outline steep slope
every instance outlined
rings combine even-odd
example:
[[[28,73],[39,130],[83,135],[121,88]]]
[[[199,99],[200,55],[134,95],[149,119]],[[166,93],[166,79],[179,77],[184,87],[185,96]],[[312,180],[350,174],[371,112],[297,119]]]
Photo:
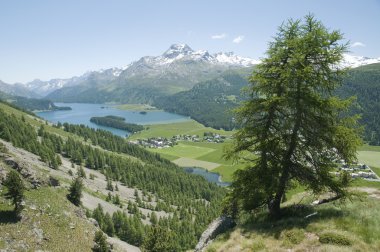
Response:
[[[230,71],[226,72],[219,77],[211,80],[199,83],[189,90],[185,91],[169,96],[165,96],[157,99],[154,103],[156,107],[161,108],[167,111],[189,116],[195,120],[209,127],[218,128],[216,129],[222,128],[226,130],[231,130],[236,126],[233,118],[233,114],[232,110],[237,107],[240,102],[244,100],[241,89],[249,84],[247,78],[252,69],[248,68],[243,71]]]
[[[65,186],[69,184],[75,173],[81,174],[85,186],[82,201],[83,207],[87,209],[86,214],[97,221],[101,229],[109,235],[117,238],[136,246],[141,246],[153,239],[150,232],[155,232],[151,225],[153,222],[163,235],[169,235],[173,237],[165,244],[177,251],[183,251],[194,247],[203,230],[220,211],[220,206],[225,190],[213,184],[209,183],[201,177],[188,174],[182,169],[166,160],[139,147],[128,143],[122,138],[105,131],[96,131],[87,127],[66,124],[62,125],[48,125],[43,121],[4,104],[0,103],[0,137],[13,156],[19,159],[18,163],[26,164],[27,168],[35,173],[41,173],[43,177],[52,176]],[[59,227],[55,227],[54,232],[59,232]],[[62,193],[64,195],[68,192],[64,189]]]
[[[343,97],[356,96],[358,107],[356,108],[356,112],[360,113],[361,117],[360,122],[365,126],[364,139],[373,145],[380,145],[380,69],[380,63],[367,65],[350,70],[344,81],[344,85],[338,90],[338,95]]]

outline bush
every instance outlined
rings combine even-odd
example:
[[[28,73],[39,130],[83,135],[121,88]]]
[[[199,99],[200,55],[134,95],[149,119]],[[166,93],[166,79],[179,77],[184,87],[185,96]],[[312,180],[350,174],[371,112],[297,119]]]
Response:
[[[291,244],[298,244],[302,242],[304,240],[305,236],[304,232],[302,230],[296,229],[290,229],[292,230],[287,230],[283,232],[283,234],[284,240]]]
[[[331,244],[343,246],[348,246],[352,245],[352,241],[348,238],[343,235],[335,233],[328,232],[320,235],[319,236],[319,241],[324,244]]]

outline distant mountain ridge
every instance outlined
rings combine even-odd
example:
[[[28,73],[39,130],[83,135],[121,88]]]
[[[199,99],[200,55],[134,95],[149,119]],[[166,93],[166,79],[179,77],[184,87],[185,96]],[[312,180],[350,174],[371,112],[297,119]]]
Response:
[[[216,78],[226,71],[230,70],[251,67],[262,61],[236,55],[232,52],[226,52],[210,53],[206,50],[194,50],[185,44],[173,44],[162,54],[158,56],[145,56],[123,68],[112,68],[86,72],[81,76],[64,79],[60,78],[44,81],[37,79],[24,84],[8,84],[0,81],[0,91],[10,94],[36,98],[45,97],[54,101],[73,102],[106,102],[110,101],[123,102],[151,102],[158,96],[172,94],[191,89],[195,84]],[[346,54],[340,66],[355,68],[361,66],[380,62],[380,58],[371,58]]]
[[[172,94],[191,89],[195,84],[218,77],[222,73],[229,70],[251,67],[259,63],[259,61],[229,53],[219,53],[211,54],[207,51],[201,50],[195,51],[185,44],[174,44],[160,56],[145,56],[130,64],[116,75],[103,81],[98,81],[100,74],[90,82],[87,80],[74,87],[66,86],[51,93],[46,97],[55,101],[86,102],[129,102],[150,103],[160,96]]]

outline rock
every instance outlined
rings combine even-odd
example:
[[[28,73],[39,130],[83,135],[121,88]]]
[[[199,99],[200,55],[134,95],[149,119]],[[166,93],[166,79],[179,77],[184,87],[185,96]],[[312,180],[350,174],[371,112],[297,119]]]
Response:
[[[213,221],[208,227],[202,234],[200,238],[198,243],[195,248],[195,252],[199,252],[204,251],[204,250],[207,246],[218,234],[222,233],[235,226],[235,223],[232,218],[225,216],[221,216]]]
[[[98,221],[93,218],[88,218],[88,221],[92,224],[97,227],[99,227],[99,223],[97,222]]]
[[[69,225],[70,229],[75,229],[75,224],[74,223],[70,223]]]
[[[35,227],[32,230],[36,237],[36,241],[37,243],[41,243],[44,238],[43,230],[39,228]]]
[[[46,180],[41,178],[37,176],[36,172],[30,164],[24,161],[19,161],[12,157],[8,157],[4,159],[4,162],[11,167],[19,172],[23,178],[27,180],[33,186],[31,187],[35,189],[43,185],[47,185],[48,184]]]
[[[61,186],[60,185],[60,181],[57,179],[51,176],[49,178],[49,185],[53,187]]]

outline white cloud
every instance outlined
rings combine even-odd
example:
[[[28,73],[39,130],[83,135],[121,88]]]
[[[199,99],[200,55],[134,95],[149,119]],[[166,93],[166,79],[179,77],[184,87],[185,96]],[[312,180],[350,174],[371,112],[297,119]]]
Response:
[[[210,37],[213,39],[223,39],[227,37],[227,34],[225,33],[221,33],[223,34],[219,34],[213,35]]]
[[[237,44],[241,42],[243,42],[241,41],[245,38],[243,37],[245,36],[241,35],[239,36],[235,38],[234,38],[232,42],[234,43],[238,43]]]
[[[352,48],[357,47],[365,47],[366,45],[364,43],[360,42],[354,42],[351,46]]]

